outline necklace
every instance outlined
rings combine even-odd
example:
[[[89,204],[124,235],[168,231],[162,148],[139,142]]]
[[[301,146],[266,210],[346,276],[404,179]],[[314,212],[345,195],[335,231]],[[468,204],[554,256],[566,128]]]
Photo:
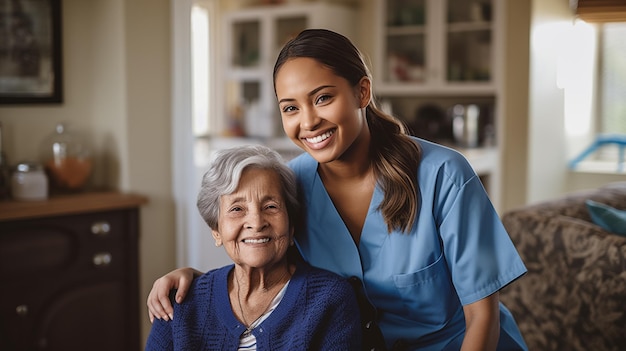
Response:
[[[270,299],[263,311],[252,323],[249,323],[246,318],[241,300],[240,287],[239,279],[238,279],[233,271],[233,275],[237,286],[237,299],[238,305],[243,321],[246,326],[246,330],[242,334],[242,338],[248,337],[256,326],[256,322],[266,314],[270,308],[276,296],[280,290]],[[288,266],[286,272],[275,282],[277,283],[272,284],[267,288],[262,288],[265,293],[282,282],[286,276],[291,276],[291,270]]]

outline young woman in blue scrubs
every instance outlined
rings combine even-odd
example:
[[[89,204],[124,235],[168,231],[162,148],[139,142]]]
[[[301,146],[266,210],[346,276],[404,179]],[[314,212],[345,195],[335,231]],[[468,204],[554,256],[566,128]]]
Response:
[[[274,85],[285,132],[292,141],[306,152],[288,163],[298,176],[308,220],[296,240],[296,244],[303,258],[311,264],[354,279],[376,310],[377,322],[388,350],[527,350],[526,346],[512,316],[499,301],[499,290],[525,273],[526,269],[502,224],[479,179],[465,158],[454,150],[408,135],[402,123],[378,109],[372,95],[372,78],[360,52],[346,37],[328,30],[305,30],[285,45],[278,57],[274,70]],[[168,297],[170,289],[177,288],[177,301],[183,300],[195,270],[182,267],[157,280],[148,298],[150,317],[167,319],[172,310]]]

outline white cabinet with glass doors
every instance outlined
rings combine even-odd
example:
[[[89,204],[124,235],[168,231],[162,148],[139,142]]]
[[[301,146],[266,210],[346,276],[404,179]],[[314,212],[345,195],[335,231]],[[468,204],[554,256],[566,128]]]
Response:
[[[379,27],[377,58],[377,92],[386,94],[490,95],[496,93],[498,81],[500,41],[501,0],[377,0]]]

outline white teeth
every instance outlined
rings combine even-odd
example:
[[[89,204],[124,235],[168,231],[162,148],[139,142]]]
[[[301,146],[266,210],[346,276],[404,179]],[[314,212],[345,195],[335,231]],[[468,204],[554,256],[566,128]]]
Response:
[[[243,240],[244,243],[257,244],[262,243],[266,243],[270,241],[270,239],[269,238],[266,238],[262,239],[247,239]]]
[[[334,132],[335,131],[328,131],[328,132],[312,138],[306,138],[306,140],[310,143],[318,143],[323,141],[330,137]]]

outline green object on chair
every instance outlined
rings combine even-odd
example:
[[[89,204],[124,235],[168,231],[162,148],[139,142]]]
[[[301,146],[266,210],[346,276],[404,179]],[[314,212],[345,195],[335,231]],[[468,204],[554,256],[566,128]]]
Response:
[[[619,150],[617,171],[622,173],[623,169],[624,158],[626,147],[626,134],[605,134],[603,135],[598,135],[592,144],[587,148],[580,154],[569,162],[570,169],[575,169],[578,163],[601,147],[608,145],[614,145],[618,146]]]

